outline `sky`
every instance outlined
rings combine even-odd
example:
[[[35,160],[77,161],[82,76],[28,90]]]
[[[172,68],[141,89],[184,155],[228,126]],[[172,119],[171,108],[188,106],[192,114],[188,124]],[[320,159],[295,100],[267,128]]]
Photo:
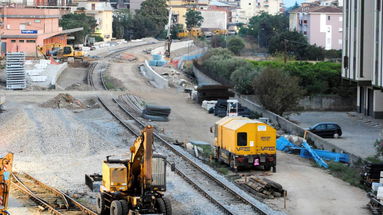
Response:
[[[303,0],[284,0],[285,7],[288,7],[286,8],[293,6],[294,6],[295,2],[298,2],[299,5],[301,3],[305,1]]]

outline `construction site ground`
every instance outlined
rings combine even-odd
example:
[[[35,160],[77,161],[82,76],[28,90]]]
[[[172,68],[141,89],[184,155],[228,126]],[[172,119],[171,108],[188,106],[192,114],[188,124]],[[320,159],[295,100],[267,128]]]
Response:
[[[0,95],[5,94],[7,99],[6,112],[0,114],[0,151],[13,151],[15,155],[14,167],[16,171],[24,171],[52,186],[76,196],[83,202],[89,206],[94,207],[95,199],[95,193],[90,191],[84,184],[84,174],[91,174],[101,171],[101,161],[108,155],[128,155],[130,146],[133,142],[134,138],[116,122],[110,114],[102,108],[93,104],[97,95],[110,96],[116,96],[126,93],[138,96],[148,103],[171,106],[170,122],[152,122],[162,129],[163,133],[182,142],[193,140],[200,140],[213,143],[213,135],[208,130],[219,118],[209,114],[189,98],[189,94],[184,93],[179,88],[155,89],[139,71],[137,66],[150,56],[143,53],[143,49],[158,47],[159,44],[131,49],[127,53],[137,56],[137,60],[128,62],[113,60],[108,75],[118,79],[126,91],[103,92],[99,91],[19,91],[13,92],[1,90]],[[273,207],[294,215],[319,214],[336,214],[359,215],[370,214],[365,206],[368,201],[365,192],[346,183],[332,176],[322,169],[315,167],[311,161],[292,155],[278,152],[277,159],[277,173],[271,173],[267,177],[284,186],[288,193],[287,209],[283,209],[283,198],[265,201]],[[168,192],[165,194],[171,198],[174,214],[221,214],[218,209],[190,186],[181,178],[169,170],[167,179]],[[19,215],[36,213],[36,207],[20,199],[16,193],[12,192],[10,213]],[[52,99],[60,92],[67,93],[80,100],[83,105],[69,106],[58,109]],[[63,77],[69,74],[71,81],[66,82],[60,81],[64,88],[76,83],[83,83],[83,70],[78,73],[68,70],[63,73]],[[261,175],[262,171],[255,171],[254,174]]]

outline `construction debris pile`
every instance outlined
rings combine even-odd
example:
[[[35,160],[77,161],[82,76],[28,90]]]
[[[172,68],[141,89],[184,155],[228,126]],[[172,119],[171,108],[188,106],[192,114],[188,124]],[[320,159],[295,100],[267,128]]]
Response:
[[[41,107],[50,108],[57,108],[76,109],[83,109],[88,107],[79,100],[68,94],[60,93],[55,97],[42,104],[41,103]]]
[[[241,187],[250,193],[259,197],[266,199],[271,199],[284,196],[287,195],[287,191],[285,191],[281,185],[277,183],[266,178],[261,179],[261,178],[254,176],[244,176],[239,179],[236,179],[235,182]]]

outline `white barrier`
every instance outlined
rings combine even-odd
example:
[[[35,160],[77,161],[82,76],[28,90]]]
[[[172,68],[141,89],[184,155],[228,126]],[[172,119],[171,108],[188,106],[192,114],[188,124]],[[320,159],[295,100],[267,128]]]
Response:
[[[150,81],[156,87],[161,89],[170,87],[169,86],[168,84],[168,80],[163,77],[152,69],[147,60],[146,59],[144,64],[145,70],[145,74],[144,74]]]

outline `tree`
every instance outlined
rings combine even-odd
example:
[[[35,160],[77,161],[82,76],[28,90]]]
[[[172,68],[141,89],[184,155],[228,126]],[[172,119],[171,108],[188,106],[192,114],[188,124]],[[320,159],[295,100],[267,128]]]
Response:
[[[188,10],[186,14],[186,26],[188,30],[192,29],[194,27],[200,27],[202,24],[204,19],[201,15],[201,12],[196,10],[188,9]]]
[[[226,41],[224,36],[220,35],[213,35],[211,39],[211,43],[210,41],[212,48],[216,48],[220,47],[222,48],[226,47]]]
[[[293,109],[297,107],[299,99],[304,95],[304,90],[300,88],[299,83],[299,78],[291,76],[286,72],[280,69],[268,67],[263,70],[260,74],[255,77],[253,84],[254,92],[259,102],[267,109],[279,115],[281,115],[285,112]]]
[[[118,39],[122,39],[123,38],[127,40],[130,40],[131,32],[131,27],[133,24],[133,17],[130,12],[129,9],[118,9],[120,10],[115,10],[113,16],[113,24],[112,22],[113,30],[113,36]]]
[[[259,73],[259,69],[256,68],[249,63],[245,63],[245,64],[236,69],[231,75],[230,79],[232,83],[233,82],[235,90],[241,94],[252,94],[253,92],[253,88],[252,83],[254,79],[255,76]]]
[[[149,36],[156,36],[160,34],[163,30],[165,26],[168,22],[168,11],[167,7],[166,0],[146,0],[142,2],[140,9],[136,11],[136,15],[134,18],[134,24],[133,28],[135,37],[138,38],[142,35]]]
[[[239,37],[233,37],[229,39],[227,46],[227,48],[231,51],[236,55],[240,55],[241,50],[245,47],[245,45],[243,39]]]
[[[73,36],[74,34],[75,39],[75,43],[78,44],[84,43],[85,37],[87,35],[93,32],[95,28],[97,25],[97,23],[94,17],[90,16],[86,16],[86,15],[82,13],[80,14],[75,14],[71,13],[69,14],[63,15],[59,22],[59,24],[64,30],[69,29],[78,28],[82,27],[84,29],[81,31],[72,33]]]
[[[307,49],[309,45],[306,38],[303,34],[299,33],[296,31],[288,31],[281,33],[282,34],[274,35],[270,40],[269,53],[273,54],[279,52],[285,53],[286,50],[289,55],[293,55],[295,56],[300,60],[301,60],[305,57],[306,53],[306,49]]]
[[[140,14],[136,14],[133,20],[133,24],[131,27],[131,28],[133,32],[134,38],[141,38],[145,37],[158,36],[162,31],[159,27],[153,20],[148,17],[144,16]]]
[[[263,47],[267,47],[271,44],[270,39],[275,35],[288,31],[289,23],[289,16],[284,14],[272,15],[264,12],[259,15],[252,17],[249,21],[248,28],[240,31],[243,35],[245,33],[252,36],[257,40],[259,45]]]

